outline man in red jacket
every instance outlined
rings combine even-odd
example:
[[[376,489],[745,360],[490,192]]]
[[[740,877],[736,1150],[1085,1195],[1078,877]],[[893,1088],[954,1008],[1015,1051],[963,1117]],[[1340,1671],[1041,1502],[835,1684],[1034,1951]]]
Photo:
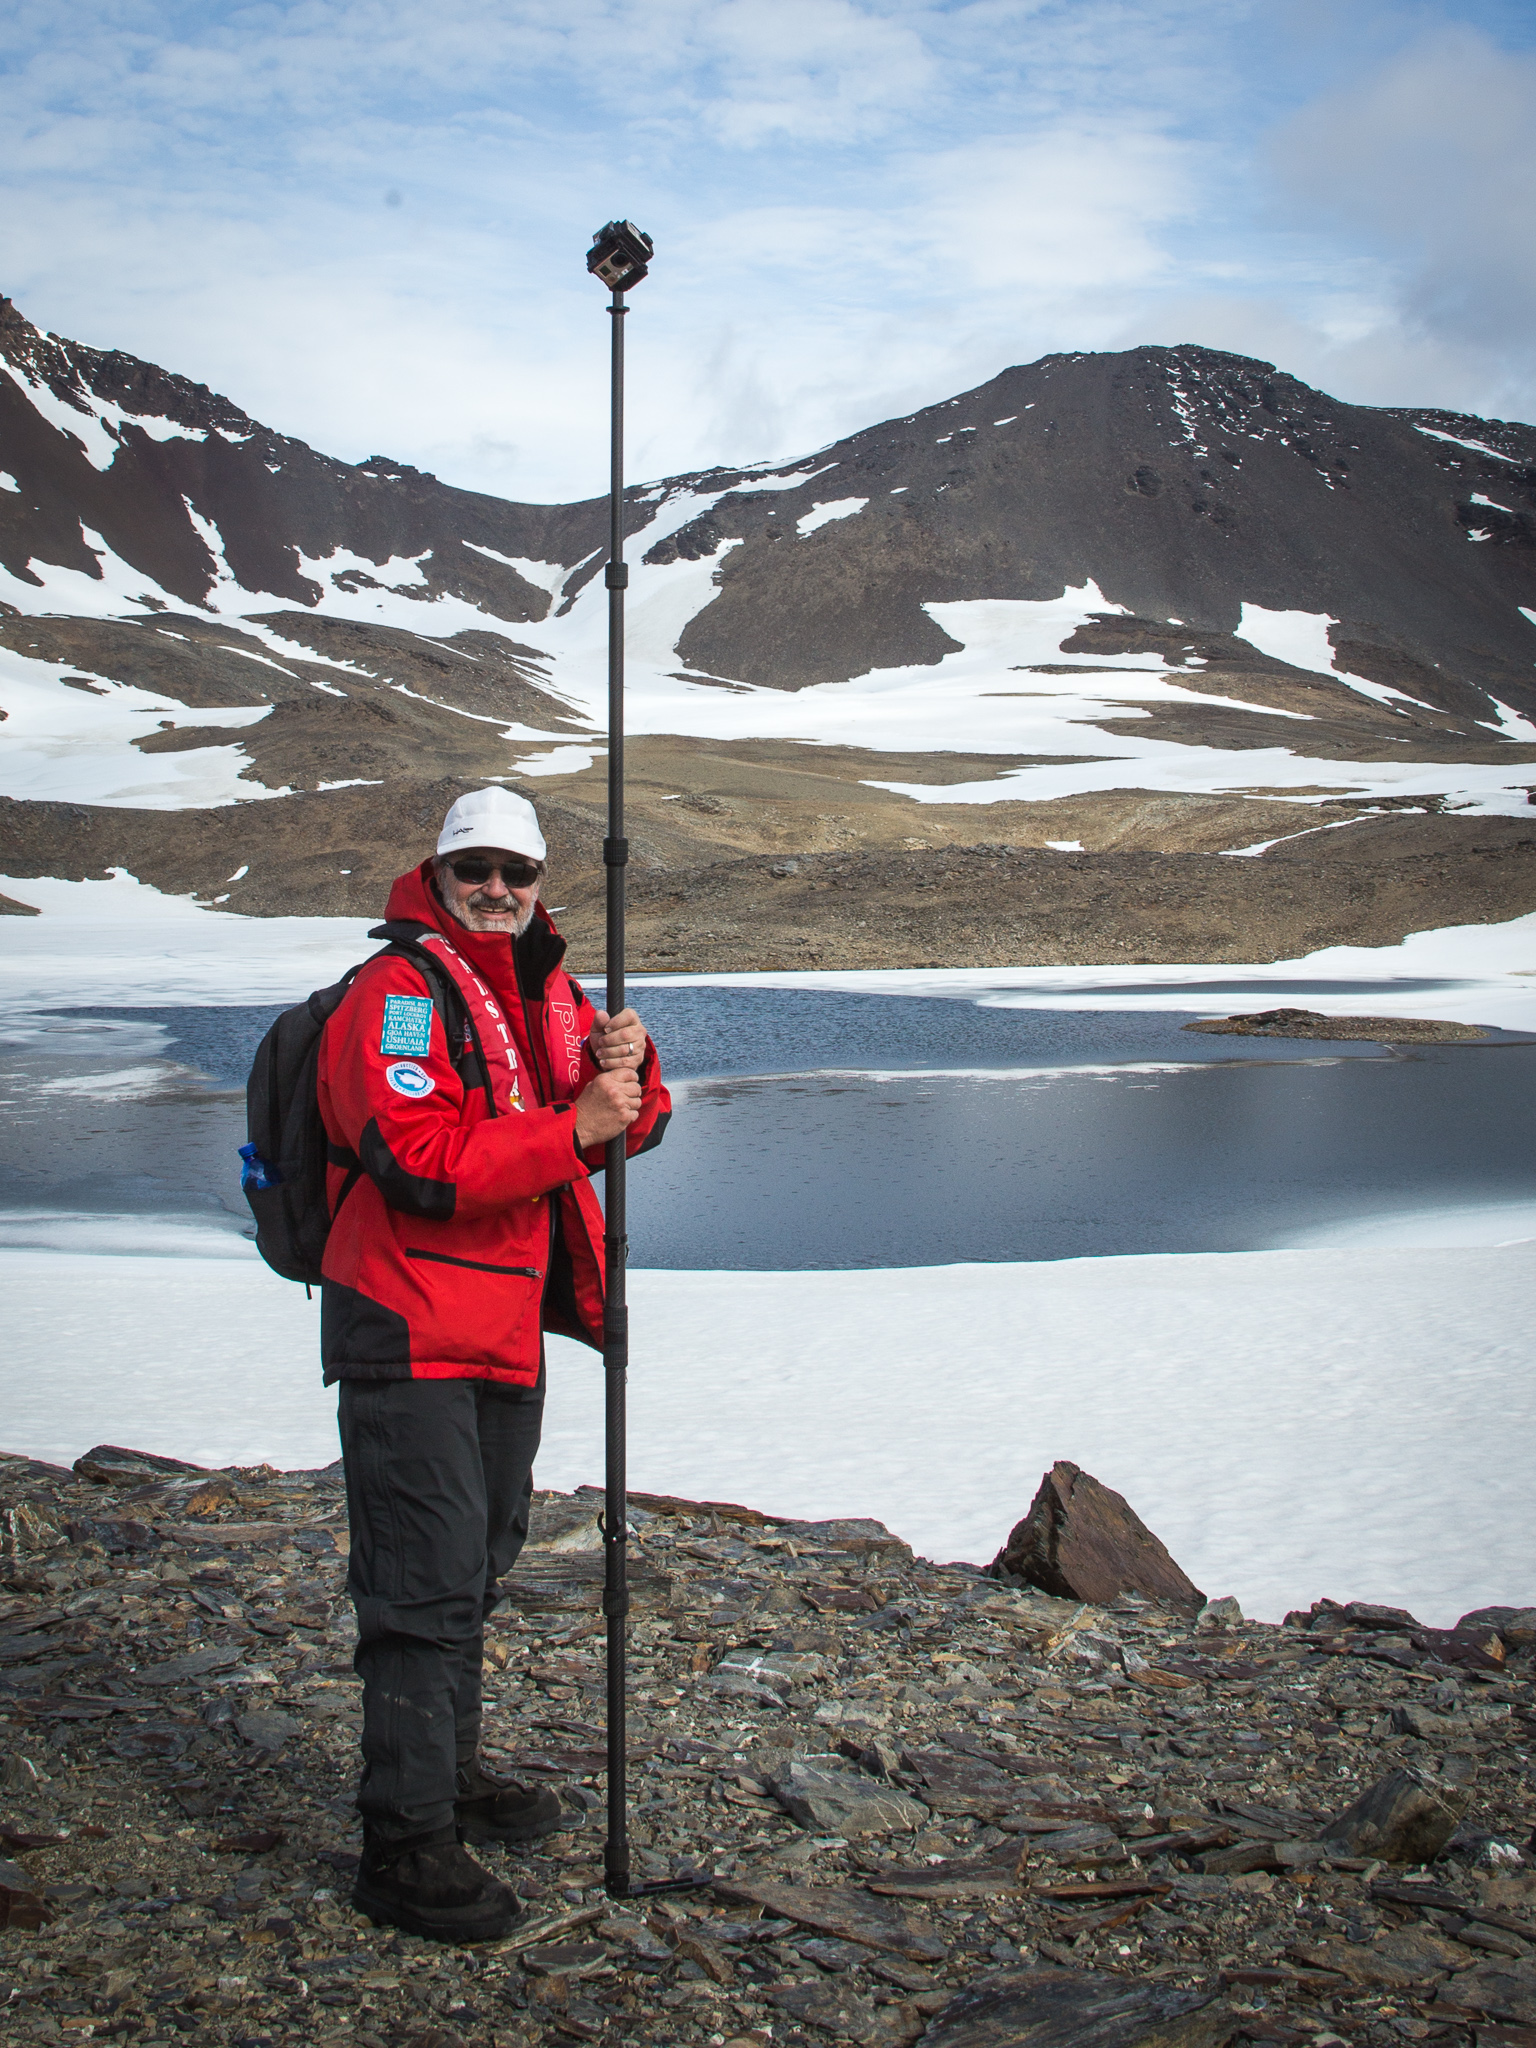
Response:
[[[544,1330],[602,1346],[603,1218],[589,1179],[620,1132],[631,1155],[659,1141],[671,1109],[654,1049],[635,1011],[597,1012],[561,964],[566,946],[538,899],[547,849],[531,804],[494,786],[462,797],[448,812],[435,856],[395,881],[380,936],[394,944],[361,969],[321,1038],[317,1091],[328,1140],[332,1224],[323,1264],[321,1338],[326,1383],[336,1380],[352,1539],[348,1586],[359,1616],[356,1667],[363,1681],[362,1857],[355,1900],[373,1919],[446,1941],[499,1938],[521,1914],[520,1901],[464,1848],[464,1841],[528,1841],[558,1824],[558,1800],[492,1775],[479,1760],[483,1623],[526,1537],[544,1390]]]

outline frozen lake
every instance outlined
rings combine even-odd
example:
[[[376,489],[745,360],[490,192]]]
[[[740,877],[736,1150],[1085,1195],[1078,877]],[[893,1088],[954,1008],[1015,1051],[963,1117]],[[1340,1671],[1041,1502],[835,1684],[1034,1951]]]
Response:
[[[1214,1037],[1179,1028],[1198,1012],[984,1007],[970,998],[641,983],[633,991],[675,1085],[677,1113],[665,1144],[631,1172],[632,1260],[649,1268],[786,1271],[1280,1248],[1391,1217],[1536,1205],[1536,1042],[1507,1033],[1481,1044],[1397,1052],[1373,1044]],[[178,1005],[12,1012],[0,1043],[0,1239],[13,1241],[19,1213],[187,1216],[244,1228],[235,1149],[244,1138],[242,1079],[275,1005]]]

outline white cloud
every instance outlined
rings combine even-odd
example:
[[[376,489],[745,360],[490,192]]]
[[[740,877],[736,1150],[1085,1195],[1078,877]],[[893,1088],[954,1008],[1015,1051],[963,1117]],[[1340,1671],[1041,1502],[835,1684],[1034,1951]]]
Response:
[[[1494,409],[1533,405],[1529,336],[1536,322],[1536,54],[1503,48],[1470,26],[1439,27],[1293,116],[1271,140],[1271,160],[1297,203],[1374,260],[1373,292],[1355,308],[1354,333],[1339,337],[1334,354],[1359,395]]]
[[[427,13],[403,0],[278,0],[260,9],[167,16],[147,0],[85,0],[67,12],[21,0],[0,70],[0,285],[42,326],[151,358],[216,386],[266,422],[352,460],[382,450],[469,486],[537,500],[598,492],[604,484],[607,320],[581,260],[593,227],[623,211],[656,235],[659,256],[630,321],[632,475],[801,452],[1051,350],[1193,340],[1267,356],[1350,397],[1536,409],[1529,362],[1529,159],[1521,133],[1530,60],[1467,33],[1362,59],[1348,38],[1359,17],[1313,16],[1305,63],[1281,77],[1271,11],[1245,0],[944,0],[444,0]],[[1255,141],[1278,120],[1292,124],[1258,161]],[[1333,98],[1297,113],[1322,78]]]

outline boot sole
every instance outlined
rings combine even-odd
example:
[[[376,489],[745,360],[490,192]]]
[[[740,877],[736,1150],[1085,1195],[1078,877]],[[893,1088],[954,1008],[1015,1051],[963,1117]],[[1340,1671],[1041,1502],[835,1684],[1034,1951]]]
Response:
[[[360,1881],[352,1894],[354,1906],[377,1925],[392,1925],[423,1938],[449,1943],[472,1944],[502,1939],[522,1922],[527,1910],[521,1904],[478,1908],[418,1908],[370,1889]]]

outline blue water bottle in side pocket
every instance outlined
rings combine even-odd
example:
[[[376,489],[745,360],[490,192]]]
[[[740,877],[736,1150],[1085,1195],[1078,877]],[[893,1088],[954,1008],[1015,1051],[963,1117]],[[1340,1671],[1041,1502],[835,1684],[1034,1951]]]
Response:
[[[283,1177],[279,1170],[263,1159],[253,1143],[245,1143],[237,1149],[242,1160],[241,1179],[242,1191],[265,1191],[281,1184]]]

